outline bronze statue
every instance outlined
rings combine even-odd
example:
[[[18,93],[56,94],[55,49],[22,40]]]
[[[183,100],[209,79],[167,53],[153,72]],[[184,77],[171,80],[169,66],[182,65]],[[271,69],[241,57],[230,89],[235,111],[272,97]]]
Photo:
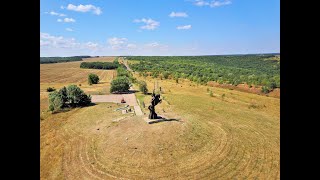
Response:
[[[160,102],[161,104],[162,100],[161,98],[160,100],[160,94],[157,94],[157,96],[154,92],[154,90],[152,94],[151,105],[147,108],[150,110],[149,119],[158,119],[162,117],[158,117],[156,113],[155,112],[155,106]]]

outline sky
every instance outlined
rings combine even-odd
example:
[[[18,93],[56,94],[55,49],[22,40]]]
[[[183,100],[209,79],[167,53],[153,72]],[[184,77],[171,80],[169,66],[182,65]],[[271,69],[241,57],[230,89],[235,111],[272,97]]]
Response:
[[[78,56],[82,55],[99,56],[153,55],[158,56],[201,55],[242,54],[263,53],[280,53],[280,0],[134,0],[40,0],[40,56]]]

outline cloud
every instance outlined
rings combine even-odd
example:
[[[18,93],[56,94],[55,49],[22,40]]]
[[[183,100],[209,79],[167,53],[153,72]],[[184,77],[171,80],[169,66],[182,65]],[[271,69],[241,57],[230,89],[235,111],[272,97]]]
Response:
[[[177,29],[180,30],[186,30],[191,29],[192,26],[190,25],[186,25],[182,26],[177,26]]]
[[[63,17],[67,15],[60,13],[59,13],[52,11],[50,12],[46,12],[46,14],[49,14],[53,16],[58,16]]]
[[[93,51],[91,50],[96,50],[99,48],[99,44],[97,43],[89,42],[81,43],[76,41],[76,39],[72,38],[65,38],[62,36],[55,36],[51,35],[48,33],[44,33],[40,32],[40,49],[54,51],[58,49],[63,49],[67,51],[69,50],[73,50],[82,52],[82,50],[88,50]]]
[[[70,32],[74,31],[74,30],[70,28],[66,28],[65,30]]]
[[[144,45],[146,49],[153,50],[167,51],[169,46],[164,44],[160,44],[157,42],[151,42],[153,43],[148,43]]]
[[[76,20],[72,18],[64,18],[63,20],[61,19],[57,19],[57,22],[66,22],[67,23],[72,22],[76,22]]]
[[[194,5],[199,6],[205,6],[211,4],[207,2],[202,0],[195,0]]]
[[[232,2],[230,0],[227,0],[223,1],[213,1],[210,3],[210,7],[217,7],[231,4]]]
[[[84,44],[86,45],[85,46],[90,49],[92,50],[96,50],[98,47],[99,46],[98,43],[88,42]]]
[[[44,33],[40,32],[40,47],[48,47],[59,48],[75,48],[80,46],[80,43],[77,43],[74,38],[71,38],[67,39],[61,36],[53,36],[47,33]]]
[[[210,2],[209,1],[199,0],[195,0],[194,3],[194,5],[199,6],[207,6],[214,7],[218,7],[226,5],[232,4],[231,0],[214,0]]]
[[[150,19],[143,18],[141,19],[136,19],[132,22],[139,23],[145,23],[145,25],[140,27],[142,29],[153,30],[160,26],[160,22],[158,22],[149,18]]]
[[[137,47],[137,45],[133,44],[127,44],[127,48],[132,49],[138,48]]]
[[[102,14],[101,8],[90,4],[88,5],[83,5],[81,4],[77,6],[72,4],[68,4],[68,7],[67,5],[66,9],[78,12],[90,12],[90,11],[94,14],[98,15]]]
[[[125,38],[121,38],[113,37],[114,38],[109,38],[108,41],[108,43],[112,49],[116,50],[125,48],[127,45],[127,41],[129,41]]]
[[[168,15],[171,17],[188,17],[188,15],[184,12],[172,12]]]

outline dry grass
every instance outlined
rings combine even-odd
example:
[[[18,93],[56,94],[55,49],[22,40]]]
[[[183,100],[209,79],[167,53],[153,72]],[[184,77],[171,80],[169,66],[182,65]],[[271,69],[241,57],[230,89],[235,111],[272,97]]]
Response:
[[[116,104],[105,103],[61,113],[48,115],[46,119],[40,122],[41,179],[114,179],[118,178],[137,179],[280,179],[280,134],[279,111],[280,99],[262,96],[231,90],[211,87],[214,97],[210,97],[205,86],[198,86],[187,81],[176,84],[173,80],[159,80],[159,85],[165,93],[161,95],[165,100],[156,107],[156,113],[171,118],[181,118],[180,122],[173,121],[158,123],[150,125],[144,122],[142,118],[137,116],[132,117],[112,111],[120,106]],[[141,94],[139,99],[143,99],[146,105],[145,112],[151,98]],[[145,78],[151,93],[153,86],[153,79]]]

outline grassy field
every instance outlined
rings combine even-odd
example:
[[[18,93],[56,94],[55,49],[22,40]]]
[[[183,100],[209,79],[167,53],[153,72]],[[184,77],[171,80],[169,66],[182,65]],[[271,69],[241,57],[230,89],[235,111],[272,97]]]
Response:
[[[115,179],[119,178],[128,179],[280,179],[280,99],[232,90],[198,85],[187,80],[179,80],[179,84],[172,80],[163,80],[157,79],[162,91],[161,98],[165,100],[155,108],[159,116],[180,119],[180,121],[170,121],[148,125],[143,119],[147,115],[140,117],[113,111],[121,105],[109,103],[101,103],[87,107],[74,109],[69,111],[55,114],[48,114],[40,122],[40,166],[40,179]],[[41,83],[40,104],[42,109],[47,108],[45,85],[54,84],[82,83],[81,87],[87,91],[85,69],[76,68],[72,63],[60,63],[65,65],[52,67],[54,64],[41,69],[41,73],[46,73]],[[136,96],[142,102],[147,106],[142,110],[148,114],[147,108],[152,97],[138,92]],[[140,77],[135,73],[136,78],[147,81],[149,92],[153,90],[155,79]],[[73,71],[69,76],[65,75],[61,81],[57,76],[63,72],[67,74],[66,69]],[[104,88],[108,88],[108,81],[112,78],[112,73],[106,74]],[[100,85],[90,87],[94,92],[99,91]],[[213,93],[213,97],[209,97],[208,87]]]

